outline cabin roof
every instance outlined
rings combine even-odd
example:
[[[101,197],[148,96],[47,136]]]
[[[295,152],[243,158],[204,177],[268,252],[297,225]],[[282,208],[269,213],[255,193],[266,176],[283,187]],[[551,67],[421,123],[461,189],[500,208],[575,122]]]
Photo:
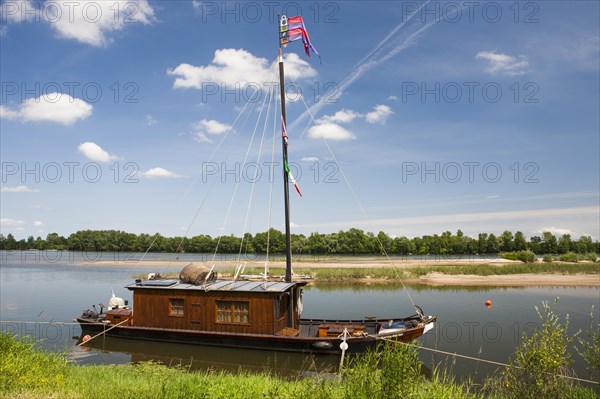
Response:
[[[195,285],[186,283],[182,283],[176,279],[163,279],[159,280],[145,280],[127,285],[124,287],[130,290],[141,289],[161,289],[176,290],[197,291],[246,292],[261,293],[259,292],[267,293],[271,292],[276,293],[282,293],[297,285],[304,285],[304,283],[294,282],[290,283],[284,282],[272,282],[241,280],[234,281],[230,280],[218,280],[201,285]]]

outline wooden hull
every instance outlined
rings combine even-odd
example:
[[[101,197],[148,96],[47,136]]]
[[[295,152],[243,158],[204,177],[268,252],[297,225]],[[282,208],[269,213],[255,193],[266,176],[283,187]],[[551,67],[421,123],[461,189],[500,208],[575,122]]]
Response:
[[[111,329],[111,325],[84,318],[77,318],[83,332],[92,335],[104,332],[108,336],[130,339],[188,344],[251,349],[270,350],[296,352],[316,354],[341,354],[340,344],[343,340],[339,337],[313,337],[272,335],[262,334],[247,334],[156,328],[133,326],[118,326]],[[381,342],[390,341],[409,342],[423,335],[426,326],[435,322],[435,317],[431,317],[412,328],[400,332],[347,338],[348,348],[347,353],[360,353],[374,347]],[[312,323],[314,322],[302,319],[300,323]],[[338,325],[341,321],[329,321]],[[348,321],[348,324],[357,323],[354,321]],[[328,322],[320,319],[319,323]]]

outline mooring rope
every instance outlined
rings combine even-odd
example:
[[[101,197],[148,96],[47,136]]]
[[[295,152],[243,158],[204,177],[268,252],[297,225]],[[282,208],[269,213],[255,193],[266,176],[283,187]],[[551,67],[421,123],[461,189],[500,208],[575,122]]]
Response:
[[[464,359],[505,367],[513,367],[519,369],[523,369],[522,367],[506,364],[508,363],[499,362],[486,359],[483,359],[471,356],[445,351],[438,349],[429,348],[405,342],[403,342],[388,338],[370,335],[368,336],[378,340],[382,340],[405,345],[428,351],[442,354]],[[560,374],[546,373],[547,374],[565,378],[577,381],[582,382],[598,385],[600,385],[600,382],[567,375]]]
[[[89,339],[82,342],[75,346],[81,346],[90,341],[100,336],[105,334],[109,331],[121,325],[130,320],[131,319],[126,319],[121,322],[101,332],[90,338]]]

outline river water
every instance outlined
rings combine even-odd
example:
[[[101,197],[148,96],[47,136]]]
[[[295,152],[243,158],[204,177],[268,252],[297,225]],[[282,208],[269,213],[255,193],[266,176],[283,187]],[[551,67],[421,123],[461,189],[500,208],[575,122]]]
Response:
[[[47,253],[43,256],[38,253],[0,252],[0,309],[1,331],[24,335],[34,335],[42,348],[66,352],[68,357],[79,364],[123,363],[153,360],[172,365],[179,364],[191,369],[262,370],[285,375],[329,371],[335,371],[340,358],[332,356],[307,357],[303,355],[266,351],[228,349],[103,338],[92,341],[87,348],[76,347],[82,332],[76,324],[52,324],[27,322],[70,322],[93,304],[107,303],[113,289],[116,295],[131,301],[132,295],[124,286],[132,281],[132,276],[152,272],[177,272],[179,268],[157,267],[80,265],[93,256],[63,252]],[[308,287],[304,294],[303,318],[361,318],[365,316],[388,317],[392,315],[407,316],[414,313],[409,297],[428,314],[437,314],[439,322],[435,329],[419,339],[424,347],[506,363],[520,341],[521,334],[540,325],[535,306],[541,307],[542,301],[552,302],[558,297],[557,312],[563,316],[569,315],[571,332],[588,329],[590,306],[595,305],[595,322],[599,320],[600,287],[430,287],[418,285],[408,286],[406,291],[399,285],[316,284]],[[496,371],[498,367],[475,361],[462,359],[421,350],[421,357],[427,367],[446,366],[459,378],[470,378],[477,381]],[[573,351],[577,376],[588,377],[583,360]],[[168,255],[152,255],[148,260],[172,258]],[[102,261],[118,258],[116,253],[109,259],[102,253]],[[489,298],[493,306],[487,309],[484,304]],[[186,256],[186,261],[196,260],[193,256]]]

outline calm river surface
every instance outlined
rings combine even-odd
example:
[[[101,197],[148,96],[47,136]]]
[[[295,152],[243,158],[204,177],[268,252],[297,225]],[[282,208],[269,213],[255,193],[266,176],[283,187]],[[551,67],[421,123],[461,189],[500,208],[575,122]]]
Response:
[[[283,374],[332,370],[336,369],[339,358],[331,356],[311,358],[302,355],[253,350],[239,350],[133,341],[110,338],[94,340],[91,348],[76,347],[81,334],[79,327],[73,324],[57,325],[22,323],[28,322],[70,322],[93,304],[107,303],[113,289],[116,295],[131,301],[133,295],[122,286],[131,282],[133,275],[151,272],[177,272],[179,268],[132,266],[81,266],[81,254],[60,252],[40,254],[31,252],[25,254],[0,252],[0,317],[2,331],[35,336],[46,349],[67,352],[69,357],[80,364],[123,363],[153,360],[169,364],[181,364],[192,369],[267,370]],[[569,314],[572,333],[589,326],[589,310],[595,304],[595,322],[599,320],[600,289],[591,287],[516,287],[512,288],[478,287],[442,287],[410,286],[408,292],[414,301],[425,313],[438,315],[438,326],[420,339],[425,347],[502,362],[506,362],[519,342],[522,331],[531,329],[540,322],[534,307],[560,297],[557,308],[561,315]],[[406,292],[398,285],[371,286],[318,284],[305,289],[303,318],[360,318],[365,316],[388,317],[392,315],[409,315],[414,313]],[[439,364],[449,366],[455,375],[478,380],[495,371],[497,367],[422,350],[421,357],[426,365]],[[585,366],[578,355],[574,354],[576,373],[582,377],[587,377]],[[168,254],[148,256],[146,260],[171,260]],[[492,309],[486,309],[484,303],[489,298],[493,303]],[[101,260],[113,260],[116,255],[109,259],[104,253]]]

